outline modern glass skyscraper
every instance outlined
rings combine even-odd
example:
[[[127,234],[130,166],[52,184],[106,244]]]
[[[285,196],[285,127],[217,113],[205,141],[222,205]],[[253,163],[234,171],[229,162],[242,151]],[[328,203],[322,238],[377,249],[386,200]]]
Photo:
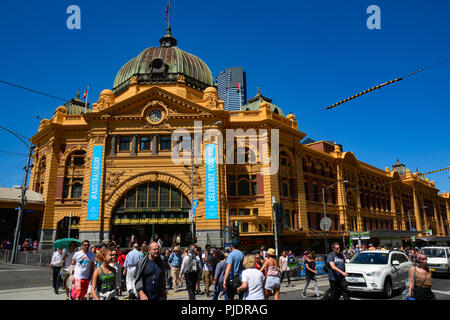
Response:
[[[224,109],[230,111],[240,111],[241,106],[245,105],[247,98],[246,75],[242,67],[234,67],[232,68],[227,68],[218,75],[217,78],[218,89],[219,99],[224,101]]]

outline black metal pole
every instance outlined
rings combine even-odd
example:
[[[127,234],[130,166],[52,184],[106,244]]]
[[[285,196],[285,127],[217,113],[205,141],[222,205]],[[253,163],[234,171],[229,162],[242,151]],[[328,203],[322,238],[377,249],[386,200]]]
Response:
[[[28,175],[32,153],[34,149],[34,147],[30,142],[27,164],[25,168],[25,175],[23,183],[21,187],[21,196],[19,209],[16,226],[14,237],[12,252],[11,262],[13,265],[16,261],[17,249],[19,242],[23,213],[24,208],[26,204],[26,195]]]

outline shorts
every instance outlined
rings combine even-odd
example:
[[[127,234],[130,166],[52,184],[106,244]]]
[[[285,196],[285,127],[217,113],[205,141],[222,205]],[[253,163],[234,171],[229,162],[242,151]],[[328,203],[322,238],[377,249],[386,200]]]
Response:
[[[61,270],[62,276],[62,280],[65,285],[67,279],[68,279],[70,275],[69,271],[67,271],[63,269]]]
[[[266,282],[265,285],[265,289],[268,290],[273,290],[277,288],[280,288],[280,278],[277,276],[267,276]]]
[[[83,299],[87,292],[90,282],[90,280],[88,279],[74,279],[74,283],[72,287],[72,298],[76,298]]]

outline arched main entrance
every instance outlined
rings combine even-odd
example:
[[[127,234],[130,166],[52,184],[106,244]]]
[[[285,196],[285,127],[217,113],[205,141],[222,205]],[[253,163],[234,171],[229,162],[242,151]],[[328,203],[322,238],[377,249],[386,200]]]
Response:
[[[148,243],[159,238],[163,239],[163,246],[171,247],[174,234],[180,234],[181,241],[181,245],[186,245],[186,240],[190,235],[189,211],[191,207],[190,201],[179,189],[170,184],[162,182],[151,182],[139,185],[129,190],[119,201],[112,213],[111,239],[119,243],[121,247],[129,247],[133,238],[142,245],[143,240]]]

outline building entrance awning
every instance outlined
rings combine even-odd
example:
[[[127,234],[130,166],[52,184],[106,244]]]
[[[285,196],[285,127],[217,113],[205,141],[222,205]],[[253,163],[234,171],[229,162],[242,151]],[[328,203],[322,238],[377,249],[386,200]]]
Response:
[[[369,230],[371,231],[359,232],[350,232],[350,236],[353,238],[360,236],[361,236],[362,239],[367,238],[365,239],[371,238],[369,239],[376,238],[407,238],[415,236],[422,232],[418,231],[402,230]]]
[[[404,238],[416,236],[421,233],[421,231],[401,230],[371,230],[369,233],[371,238]]]
[[[442,237],[434,236],[430,236],[428,237],[420,237],[416,238],[416,240],[429,241],[450,241],[450,237]]]

